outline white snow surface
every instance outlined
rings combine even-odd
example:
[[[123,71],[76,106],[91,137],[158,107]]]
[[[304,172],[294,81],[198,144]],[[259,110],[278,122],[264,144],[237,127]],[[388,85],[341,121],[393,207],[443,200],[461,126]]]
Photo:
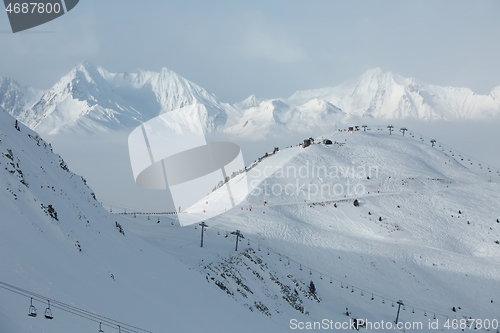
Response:
[[[442,325],[447,318],[478,317],[499,318],[498,300],[500,283],[500,225],[497,221],[500,187],[500,171],[493,170],[490,177],[479,175],[468,168],[469,162],[452,153],[409,136],[381,134],[374,132],[338,132],[325,136],[339,143],[328,146],[317,144],[304,148],[296,146],[285,149],[264,159],[247,173],[253,191],[246,202],[232,211],[209,220],[207,224],[224,229],[238,229],[276,250],[284,262],[291,257],[295,263],[284,268],[303,278],[321,282],[328,296],[322,296],[332,318],[348,306],[356,316],[374,321],[394,321],[395,310],[390,302],[380,303],[383,296],[395,301],[402,299],[406,305],[405,320],[428,321],[426,317],[436,315]],[[188,211],[195,213],[210,209],[216,211],[219,194],[216,190]],[[340,283],[354,287],[354,294],[339,287]],[[356,298],[360,289],[364,290],[364,297]],[[296,271],[299,262],[303,264],[303,271]],[[355,199],[359,200],[359,208],[353,205]],[[327,283],[333,275],[333,287]]]
[[[376,132],[335,132],[324,136],[335,142],[330,146],[315,144],[306,148],[293,146],[265,158],[248,172],[252,192],[241,205],[207,221],[209,226],[204,235],[204,247],[200,248],[200,227],[179,228],[173,215],[113,215],[103,209],[80,177],[66,170],[64,163],[37,134],[21,125],[19,131],[14,128],[14,119],[0,110],[0,193],[3,231],[0,235],[0,282],[8,283],[57,301],[153,332],[229,332],[269,332],[292,331],[289,320],[346,322],[353,317],[379,322],[394,322],[397,307],[391,305],[400,298],[406,304],[400,315],[401,322],[423,322],[424,328],[409,329],[405,332],[433,332],[426,327],[435,314],[442,328],[447,318],[499,319],[500,255],[500,224],[496,222],[500,202],[498,174],[494,171],[489,179],[467,168],[468,163],[410,135],[391,135]],[[98,328],[98,324],[55,308],[53,321],[42,318],[45,303],[35,300],[40,315],[36,318],[27,317],[29,298],[1,288],[0,332],[87,332]],[[204,210],[217,210],[219,191],[215,190],[188,211],[199,214]],[[334,188],[337,184],[359,190],[357,194],[316,192],[314,188]],[[235,252],[235,236],[229,233],[237,229],[244,234]],[[307,288],[314,281],[318,293],[312,295]],[[118,232],[114,222],[122,224],[125,236]],[[104,327],[104,332],[117,331],[117,325]],[[57,220],[47,209],[49,204],[57,213]],[[359,208],[352,204],[358,198]],[[280,188],[291,192],[279,193]]]

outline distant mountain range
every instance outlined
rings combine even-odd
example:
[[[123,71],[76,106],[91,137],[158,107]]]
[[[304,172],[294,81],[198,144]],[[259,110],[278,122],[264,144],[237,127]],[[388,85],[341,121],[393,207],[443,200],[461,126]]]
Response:
[[[133,73],[113,73],[84,61],[73,69],[50,89],[43,91],[24,86],[9,78],[0,78],[0,106],[29,127],[43,134],[104,132],[132,128],[160,114],[193,104],[199,104],[204,128],[208,132],[224,132],[238,137],[257,138],[277,136],[292,131],[329,130],[337,123],[355,117],[367,117],[377,119],[403,119],[408,118],[426,120],[482,119],[500,115],[500,86],[493,89],[489,95],[478,95],[468,88],[442,87],[428,84],[376,68],[368,71],[359,77],[334,87],[310,90],[298,91],[290,97],[264,100],[252,95],[243,101],[235,104],[224,103],[213,94],[192,82],[165,68],[158,72],[139,70]]]

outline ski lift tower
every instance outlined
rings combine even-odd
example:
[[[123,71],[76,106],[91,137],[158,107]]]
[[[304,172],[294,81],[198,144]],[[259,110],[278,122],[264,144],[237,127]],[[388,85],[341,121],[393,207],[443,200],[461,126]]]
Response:
[[[392,131],[394,127],[393,125],[388,125],[387,128],[389,129],[390,133],[390,135],[392,135]]]

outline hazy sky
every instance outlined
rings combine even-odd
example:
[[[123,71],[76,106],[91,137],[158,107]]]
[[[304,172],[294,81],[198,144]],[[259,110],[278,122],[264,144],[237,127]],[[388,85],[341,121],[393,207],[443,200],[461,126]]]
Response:
[[[494,87],[500,85],[500,1],[461,1],[401,1],[267,0],[263,1],[117,0],[80,0],[80,4],[67,14],[53,21],[24,33],[11,34],[6,13],[0,13],[0,76],[12,77],[24,84],[47,89],[80,62],[86,59],[111,71],[133,71],[138,68],[157,71],[162,67],[167,67],[214,93],[223,101],[236,102],[253,93],[264,98],[287,97],[297,90],[335,85],[370,68],[377,67],[439,85],[465,86],[485,95]]]

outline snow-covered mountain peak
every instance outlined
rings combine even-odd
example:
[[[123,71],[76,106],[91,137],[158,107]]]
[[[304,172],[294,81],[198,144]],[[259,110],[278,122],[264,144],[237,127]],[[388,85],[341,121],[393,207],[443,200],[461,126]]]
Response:
[[[325,119],[324,114],[343,112],[345,120],[354,117],[365,117],[385,119],[411,118],[425,120],[477,119],[500,115],[500,88],[496,88],[488,95],[479,95],[467,88],[445,87],[430,85],[413,78],[406,78],[393,72],[376,68],[370,69],[361,75],[334,87],[298,91],[288,98],[263,100],[254,95],[232,105],[221,101],[212,93],[165,67],[157,72],[139,69],[131,73],[113,73],[101,67],[97,68],[87,61],[83,61],[65,76],[35,103],[27,103],[25,96],[34,94],[7,81],[0,81],[0,104],[29,127],[45,133],[72,132],[100,132],[133,127],[160,114],[192,105],[204,105],[206,113],[204,128],[208,130],[255,137],[263,134],[262,139],[273,133],[278,133],[276,126],[288,125],[292,129],[301,122],[314,127],[335,126],[332,119]],[[259,124],[255,133],[248,132],[254,128],[251,124]],[[234,131],[244,127],[244,131]]]
[[[94,81],[94,83],[96,79],[100,80],[102,77],[95,66],[89,62],[85,60],[79,64],[68,74],[69,76],[78,74],[83,74],[88,82]]]
[[[204,105],[208,115],[205,119],[204,127],[208,130],[212,131],[225,124],[228,118],[227,113],[232,111],[232,107],[220,101],[215,95],[210,93],[203,88],[188,80],[169,69],[165,67],[158,72],[143,70],[139,69],[132,73],[113,73],[99,67],[99,72],[118,94],[137,110],[139,110],[146,120],[163,113],[179,109],[185,106],[198,104]]]
[[[481,118],[500,115],[500,104],[494,101],[497,95],[495,89],[489,96],[483,95],[478,95],[468,88],[442,87],[426,84],[414,78],[407,78],[389,71],[384,71],[378,67],[367,71],[357,78],[341,84],[335,87],[301,91],[296,92],[287,100],[289,103],[302,104],[314,98],[322,99],[342,109],[348,115],[386,119],[399,119],[407,117],[426,120],[439,119],[450,120],[468,118]]]
[[[93,65],[85,60],[74,68],[41,97],[33,107],[19,117],[22,122],[32,128],[42,133],[57,133],[62,131],[79,132],[97,132],[137,125],[142,117],[140,113],[124,101],[114,90]]]
[[[247,109],[258,106],[261,102],[261,100],[257,98],[255,94],[252,94],[244,100],[240,102],[234,104],[235,107],[242,109]]]
[[[131,128],[162,113],[178,109],[188,105],[200,104],[204,106],[203,127],[209,131],[213,131],[226,124],[228,117],[226,112],[234,112],[233,107],[219,101],[216,96],[167,68],[163,68],[158,72],[139,70],[133,73],[112,73],[101,67],[97,68],[88,61],[83,61],[74,68],[41,97],[32,108],[24,112],[18,117],[20,121],[42,133],[77,132],[102,132],[124,128]]]

